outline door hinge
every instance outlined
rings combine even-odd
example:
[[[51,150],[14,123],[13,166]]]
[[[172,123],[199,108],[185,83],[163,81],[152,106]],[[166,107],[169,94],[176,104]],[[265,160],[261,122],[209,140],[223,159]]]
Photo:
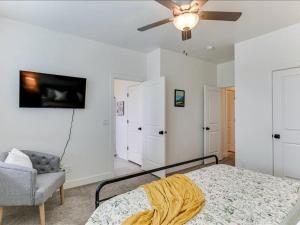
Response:
[[[127,124],[129,124],[129,120],[127,120]]]
[[[127,93],[127,99],[129,97],[129,93]]]
[[[127,146],[127,152],[129,150],[129,146]]]

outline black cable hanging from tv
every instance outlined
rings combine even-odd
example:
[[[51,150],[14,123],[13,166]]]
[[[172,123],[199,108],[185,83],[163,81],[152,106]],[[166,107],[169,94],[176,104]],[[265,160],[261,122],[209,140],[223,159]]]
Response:
[[[70,126],[67,140],[65,145],[64,148],[63,152],[60,158],[61,162],[65,154],[69,143],[71,138],[73,123],[74,121],[75,109],[73,109],[72,114]]]

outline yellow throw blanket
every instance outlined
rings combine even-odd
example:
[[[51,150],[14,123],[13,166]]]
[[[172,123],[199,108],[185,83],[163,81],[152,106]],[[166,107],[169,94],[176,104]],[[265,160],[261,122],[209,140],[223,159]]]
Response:
[[[147,194],[148,199],[152,206],[152,209],[138,213],[130,217],[123,222],[122,225],[181,225],[185,223],[194,217],[203,207],[205,202],[205,198],[202,192],[189,178],[184,175],[180,175],[178,174],[147,184],[143,186]]]

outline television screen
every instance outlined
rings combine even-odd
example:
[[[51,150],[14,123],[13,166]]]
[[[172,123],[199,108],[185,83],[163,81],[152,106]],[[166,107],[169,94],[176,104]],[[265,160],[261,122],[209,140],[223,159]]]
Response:
[[[58,75],[53,75],[49,74],[32,72],[26,71],[20,71],[20,86],[19,107],[46,108],[85,108],[86,79],[84,78],[71,77]]]

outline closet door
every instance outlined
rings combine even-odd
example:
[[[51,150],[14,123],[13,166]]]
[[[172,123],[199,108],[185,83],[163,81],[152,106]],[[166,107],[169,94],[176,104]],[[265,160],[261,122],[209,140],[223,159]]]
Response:
[[[273,143],[274,165],[274,175],[284,177],[288,177],[300,179],[300,103],[300,68],[296,68],[275,72],[273,74]]]

